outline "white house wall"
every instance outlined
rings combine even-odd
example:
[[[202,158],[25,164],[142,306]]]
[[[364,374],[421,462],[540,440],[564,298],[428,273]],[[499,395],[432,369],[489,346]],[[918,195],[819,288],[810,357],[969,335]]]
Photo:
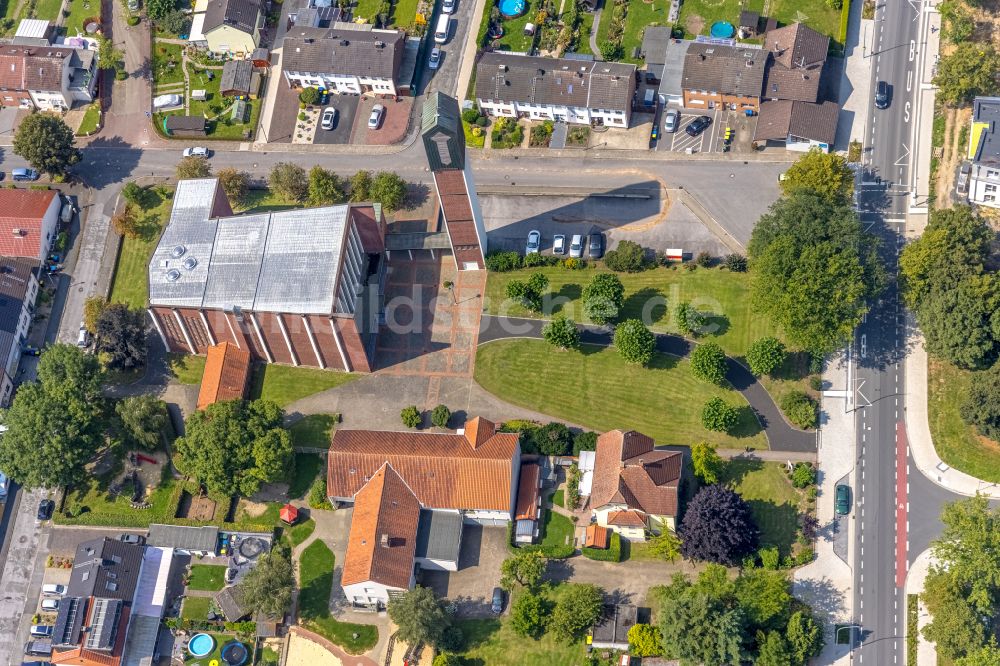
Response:
[[[369,91],[378,94],[397,95],[397,90],[393,79],[326,73],[285,71],[284,74],[287,81],[292,85],[298,87],[320,87],[338,93],[351,93],[358,94]]]
[[[515,101],[511,102],[478,99],[477,102],[483,112],[493,116],[514,117],[522,116],[534,120],[561,120],[573,124],[588,124],[599,121],[608,126],[624,128],[628,126],[628,113],[623,110],[617,110],[524,103]]]

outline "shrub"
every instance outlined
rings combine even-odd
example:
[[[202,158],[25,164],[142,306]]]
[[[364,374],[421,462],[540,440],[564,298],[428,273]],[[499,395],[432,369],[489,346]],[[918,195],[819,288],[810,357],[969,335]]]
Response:
[[[716,342],[707,342],[698,346],[691,354],[691,366],[693,374],[697,377],[715,384],[721,384],[725,378],[726,368],[726,357],[721,347]]]
[[[795,464],[791,476],[793,486],[800,489],[812,486],[816,483],[816,470],[812,465],[806,462],[800,462]]]
[[[705,268],[710,268],[714,263],[714,259],[710,253],[706,251],[701,251],[703,252],[699,252],[695,259],[695,263],[699,266]]]
[[[522,261],[523,267],[528,268],[542,266],[554,265],[559,262],[558,257],[546,255],[542,255],[541,253],[526,254]]]
[[[773,337],[764,337],[753,342],[749,347],[746,354],[746,360],[752,373],[757,376],[769,375],[784,363],[786,355],[785,348],[782,342]]]
[[[416,428],[420,426],[422,419],[420,412],[416,406],[409,406],[402,409],[400,415],[403,425],[409,428]]]
[[[812,375],[809,379],[809,385],[812,390],[817,391],[821,391],[823,388],[823,380],[821,376],[817,375]]]
[[[683,301],[676,306],[675,313],[678,329],[683,333],[694,336],[701,332],[701,330],[705,323],[705,317],[687,301]]]
[[[515,251],[496,251],[488,253],[485,258],[485,262],[487,270],[498,272],[507,272],[516,270],[522,267],[522,259],[520,254]]]
[[[548,612],[547,606],[539,596],[526,591],[518,596],[511,609],[511,627],[518,635],[537,639],[544,633]]]
[[[741,254],[737,254],[730,254],[725,257],[724,264],[727,269],[733,272],[746,272],[748,268],[748,262],[746,256]]]
[[[645,249],[640,245],[632,241],[624,240],[619,243],[616,249],[608,251],[604,258],[605,265],[612,270],[618,272],[637,272],[642,270],[645,266]]]
[[[596,450],[596,445],[598,434],[592,431],[586,431],[577,434],[574,438],[573,443],[573,455],[578,456],[580,452],[585,450],[590,451]]]
[[[815,428],[817,423],[817,406],[814,400],[806,393],[799,391],[791,391],[782,396],[780,403],[780,407],[786,418],[793,424],[800,428],[807,429]]]
[[[580,331],[573,320],[567,318],[560,314],[553,318],[553,320],[544,326],[542,331],[543,337],[548,343],[561,349],[575,349],[579,347],[580,341]]]
[[[462,111],[462,119],[466,122],[470,124],[475,124],[478,119],[479,119],[480,115],[477,109],[473,108],[469,108]]]
[[[447,428],[451,415],[450,409],[445,404],[438,404],[433,410],[431,416],[431,421],[433,426],[441,428]]]
[[[780,553],[777,547],[770,548],[764,548],[759,551],[758,554],[762,567],[770,570],[777,570],[780,565]]]
[[[596,324],[606,324],[616,319],[620,310],[624,303],[624,287],[619,277],[611,273],[599,273],[593,277],[591,282],[582,290],[584,313]]]
[[[313,87],[307,87],[300,93],[299,98],[301,102],[307,105],[313,105],[319,102],[321,98],[321,94],[317,88]]]
[[[612,532],[609,542],[609,547],[606,549],[588,548],[586,547],[582,548],[582,554],[589,559],[598,561],[613,562],[621,562],[621,540],[618,532]]]
[[[563,260],[561,265],[565,268],[571,270],[577,270],[581,269],[585,267],[585,263],[581,259],[577,258],[568,258]]]
[[[738,424],[739,420],[739,408],[727,403],[721,398],[717,397],[713,397],[706,402],[702,410],[701,417],[702,424],[707,430],[721,432],[728,432]]]
[[[314,481],[309,490],[307,498],[308,504],[312,509],[330,509],[332,508],[327,495],[327,488],[325,475],[319,475]]]
[[[652,358],[655,347],[655,336],[639,319],[630,319],[617,326],[614,335],[614,344],[625,361],[632,364],[647,365]]]

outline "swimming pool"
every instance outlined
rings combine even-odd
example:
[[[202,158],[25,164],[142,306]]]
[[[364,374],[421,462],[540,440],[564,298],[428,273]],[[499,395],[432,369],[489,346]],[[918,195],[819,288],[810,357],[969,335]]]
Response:
[[[727,21],[718,21],[711,26],[710,33],[712,37],[725,39],[732,38],[736,31],[734,25]]]
[[[524,13],[526,6],[526,0],[500,0],[499,5],[499,9],[502,15],[508,18],[517,17]]]
[[[192,637],[188,644],[188,650],[194,657],[203,657],[208,655],[214,650],[215,644],[215,640],[210,634],[200,633]]]

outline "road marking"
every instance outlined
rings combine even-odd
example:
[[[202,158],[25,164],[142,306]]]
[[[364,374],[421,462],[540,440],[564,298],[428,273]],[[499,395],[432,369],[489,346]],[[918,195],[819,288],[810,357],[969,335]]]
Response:
[[[907,543],[909,526],[908,517],[909,504],[907,495],[908,491],[908,463],[907,456],[908,452],[906,431],[904,422],[897,420],[896,429],[896,463],[895,467],[896,489],[896,529],[894,534],[896,557],[896,586],[900,588],[904,587],[907,567]]]
[[[910,112],[911,102],[907,101],[904,106],[904,123],[909,123],[910,119]]]
[[[906,91],[907,93],[911,92],[912,84],[912,70],[908,70],[907,73]]]
[[[915,40],[910,40],[909,55],[909,62],[913,62],[915,56],[916,48]]]

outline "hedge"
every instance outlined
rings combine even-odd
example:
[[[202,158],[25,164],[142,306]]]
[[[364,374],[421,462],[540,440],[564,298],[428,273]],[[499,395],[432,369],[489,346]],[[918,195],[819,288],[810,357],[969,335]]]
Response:
[[[907,597],[907,625],[906,640],[907,664],[917,664],[919,632],[918,621],[918,607],[919,599],[917,594],[909,594]]]
[[[617,532],[612,532],[608,549],[599,549],[586,547],[582,549],[582,554],[589,559],[598,561],[617,562],[621,562],[621,538]]]
[[[843,0],[841,11],[840,22],[837,40],[841,49],[845,48],[849,22],[851,4],[851,0]]]

